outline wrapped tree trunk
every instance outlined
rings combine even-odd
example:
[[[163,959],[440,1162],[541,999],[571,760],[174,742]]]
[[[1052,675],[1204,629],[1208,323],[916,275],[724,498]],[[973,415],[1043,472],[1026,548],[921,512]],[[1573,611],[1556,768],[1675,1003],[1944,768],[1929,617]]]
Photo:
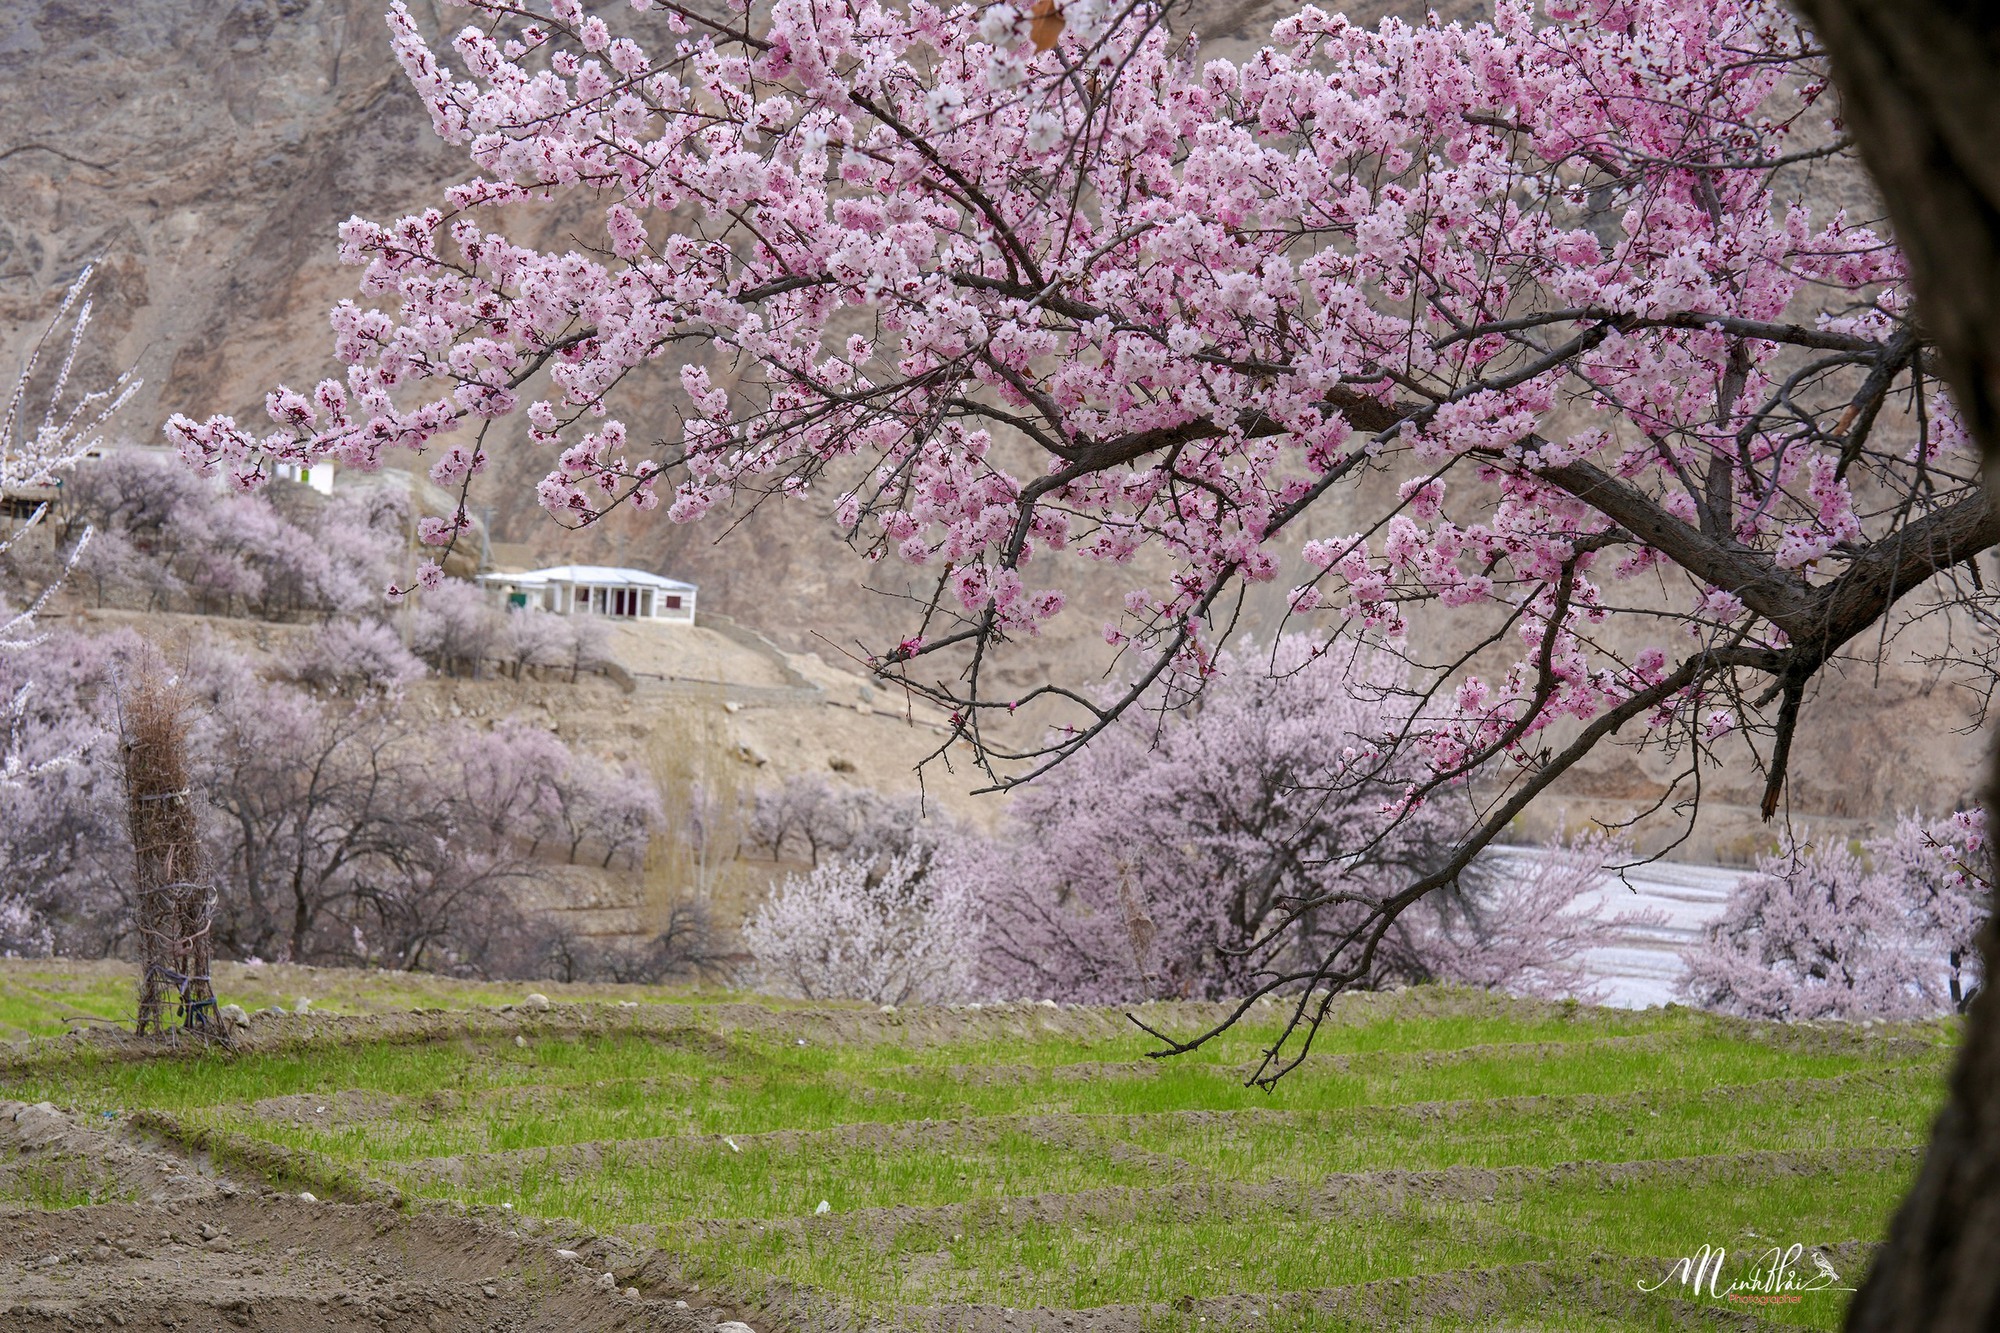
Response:
[[[210,976],[214,893],[202,866],[197,813],[189,778],[187,700],[183,687],[149,663],[123,702],[123,764],[135,865],[134,893],[142,969],[137,1010],[137,1032],[163,1031],[175,1020],[188,1027],[220,1030]]]
[[[1831,54],[1845,117],[1882,192],[1912,270],[1921,321],[1937,341],[1954,397],[1983,448],[1989,499],[2000,476],[2000,8],[1977,0],[1795,0]],[[2000,1328],[2000,1008],[2000,994],[1989,984],[1970,1009],[1946,1107],[1937,1120],[1921,1172],[1893,1222],[1887,1244],[1849,1310],[1848,1329],[1873,1333],[1969,1333]],[[2000,940],[1990,922],[1981,943],[1989,983],[2000,966]],[[1998,782],[1988,792],[1989,808],[2000,794]]]

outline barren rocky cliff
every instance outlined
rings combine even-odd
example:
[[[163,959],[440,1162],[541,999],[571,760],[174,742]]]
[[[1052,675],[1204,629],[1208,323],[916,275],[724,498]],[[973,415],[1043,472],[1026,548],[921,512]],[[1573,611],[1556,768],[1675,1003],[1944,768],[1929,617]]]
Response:
[[[154,440],[167,413],[223,411],[258,419],[265,390],[277,382],[310,383],[331,369],[326,309],[353,290],[353,275],[334,260],[336,224],[356,212],[382,220],[425,205],[440,184],[466,175],[463,158],[439,143],[389,55],[382,0],[14,0],[0,8],[0,351],[11,358],[85,261],[102,262],[90,374],[134,365],[148,382],[125,419],[132,437]],[[909,629],[908,603],[865,591],[870,569],[841,548],[821,505],[789,504],[681,529],[656,517],[623,516],[581,535],[559,530],[534,510],[530,483],[544,465],[518,454],[475,502],[488,508],[495,536],[559,560],[601,560],[663,570],[701,584],[704,605],[764,631],[788,649],[826,654],[892,642]],[[1967,693],[1908,660],[1942,643],[1942,624],[1905,631],[1880,669],[1861,659],[1831,672],[1807,712],[1808,737],[1794,769],[1793,816],[1856,831],[1911,805],[1941,810],[1968,797],[1978,764]],[[1102,666],[1099,628],[1124,584],[1109,571],[1083,571],[1072,582],[1077,604],[1046,637],[1020,650],[1011,671],[1022,681],[1056,670],[1086,677]],[[1617,749],[1603,754],[1547,808],[1606,819],[1656,800],[1668,769]],[[1737,860],[1771,841],[1750,810],[1762,780],[1744,757],[1703,793],[1711,808],[1684,855]],[[1265,29],[1282,3],[1208,4],[1189,19],[1223,52]],[[552,245],[590,218],[582,211],[527,220],[523,236]],[[1318,516],[1316,535],[1355,530],[1361,502]],[[463,13],[415,0],[412,7],[433,31],[451,29]],[[1250,627],[1273,624],[1280,587],[1252,601]],[[1371,2],[1353,17],[1370,20],[1391,7]]]

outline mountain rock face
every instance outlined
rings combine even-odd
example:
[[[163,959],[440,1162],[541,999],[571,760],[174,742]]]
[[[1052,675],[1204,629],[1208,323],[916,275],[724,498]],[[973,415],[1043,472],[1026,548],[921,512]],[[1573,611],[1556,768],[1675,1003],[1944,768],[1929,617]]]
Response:
[[[95,353],[103,366],[135,364],[148,382],[127,423],[135,433],[151,433],[173,409],[251,409],[278,376],[307,381],[328,364],[325,308],[353,285],[333,260],[334,226],[352,213],[394,213],[418,202],[427,183],[452,176],[462,161],[431,135],[427,117],[390,59],[378,0],[308,3],[301,0],[137,0],[28,0],[0,14],[0,171],[8,206],[0,212],[0,316],[22,331],[86,260],[102,260]]]
[[[335,262],[336,226],[353,213],[384,220],[422,207],[469,170],[462,155],[440,143],[389,55],[382,0],[12,0],[0,9],[0,352],[15,358],[83,263],[99,260],[95,336],[79,378],[135,367],[147,382],[124,423],[132,438],[155,443],[167,414],[226,412],[261,421],[263,393],[279,381],[308,385],[332,369],[326,310],[353,291],[355,274]],[[533,507],[532,485],[547,463],[501,441],[499,463],[472,499],[494,535],[549,560],[637,564],[700,583],[704,604],[763,630],[785,647],[838,659],[891,645],[914,628],[922,587],[853,557],[831,530],[830,498],[773,504],[686,527],[627,513],[580,533],[563,532]],[[1904,660],[1944,639],[1943,625],[1917,626],[1889,645],[1887,665],[1857,662],[1829,673],[1806,714],[1806,738],[1794,766],[1793,811],[1820,826],[1855,831],[1911,805],[1938,810],[1969,798],[1979,761],[1965,692]],[[1074,606],[1039,639],[1015,647],[1000,679],[1016,688],[1056,673],[1085,686],[1111,665],[1099,635],[1134,571],[1075,567],[1062,573]],[[1543,820],[1618,817],[1657,801],[1675,771],[1656,757],[1609,749],[1551,800]],[[1743,752],[1702,791],[1708,812],[1685,854],[1736,858],[1768,847],[1773,832],[1753,818],[1761,777]],[[1212,54],[1238,54],[1290,7],[1282,0],[1204,0],[1187,18]],[[603,224],[582,201],[518,220],[518,237],[542,245],[590,244]],[[1333,505],[1298,538],[1355,531],[1390,490]],[[1241,628],[1268,632],[1282,612],[1283,577],[1250,597]],[[431,32],[456,28],[466,11],[412,0]],[[1423,6],[1378,3],[1349,7],[1357,23]],[[1446,19],[1478,17],[1480,5],[1439,6]],[[635,434],[671,432],[628,412]]]

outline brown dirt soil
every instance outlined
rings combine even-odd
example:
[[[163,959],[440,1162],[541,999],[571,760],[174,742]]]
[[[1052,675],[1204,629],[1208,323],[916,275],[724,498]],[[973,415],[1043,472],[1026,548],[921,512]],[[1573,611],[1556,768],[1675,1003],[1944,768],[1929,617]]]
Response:
[[[233,1183],[137,1141],[121,1128],[84,1124],[50,1107],[0,1102],[0,1195],[13,1196],[29,1174],[96,1163],[97,1177],[130,1196],[124,1201],[48,1211],[0,1203],[0,1326],[12,1331],[97,1326],[210,1330],[233,1327],[279,1333],[370,1329],[399,1333],[520,1333],[627,1330],[702,1333],[739,1312],[705,1302],[698,1292],[641,1273],[629,1248],[524,1221],[438,1209],[411,1213],[380,1204],[317,1202]],[[615,1275],[615,1290],[599,1285],[604,1272]]]
[[[10,1200],[74,1199],[83,1195],[98,1203],[116,1200],[165,1204],[213,1198],[223,1186],[187,1161],[168,1154],[108,1123],[102,1129],[83,1124],[47,1103],[31,1105],[0,1100],[0,1209]]]

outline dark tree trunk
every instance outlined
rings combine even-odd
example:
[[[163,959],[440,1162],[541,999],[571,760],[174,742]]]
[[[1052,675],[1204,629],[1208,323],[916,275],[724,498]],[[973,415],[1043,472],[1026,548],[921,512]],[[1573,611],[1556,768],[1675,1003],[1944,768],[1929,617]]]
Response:
[[[1830,53],[1845,114],[1911,263],[1920,318],[1939,346],[1942,368],[1968,424],[1983,446],[1989,497],[2000,490],[2000,264],[2000,6],[1989,0],[1795,0]],[[2000,1009],[2000,993],[1988,986],[1970,1005],[1959,1059],[1917,1181],[1893,1222],[1889,1239],[1851,1308],[1847,1326],[1858,1333],[1978,1333],[2000,1328]],[[1980,940],[1988,977],[2000,961],[2000,941],[1990,923]],[[1988,787],[1989,811],[1995,813],[2000,781]]]
[[[164,1032],[169,1025],[170,993],[178,1003],[178,1020],[187,1027],[218,1032],[210,971],[214,893],[203,867],[195,800],[188,765],[188,700],[179,683],[163,678],[163,667],[149,662],[141,666],[138,682],[122,701],[123,765],[135,866],[133,885],[142,970],[136,1016],[136,1032]]]

